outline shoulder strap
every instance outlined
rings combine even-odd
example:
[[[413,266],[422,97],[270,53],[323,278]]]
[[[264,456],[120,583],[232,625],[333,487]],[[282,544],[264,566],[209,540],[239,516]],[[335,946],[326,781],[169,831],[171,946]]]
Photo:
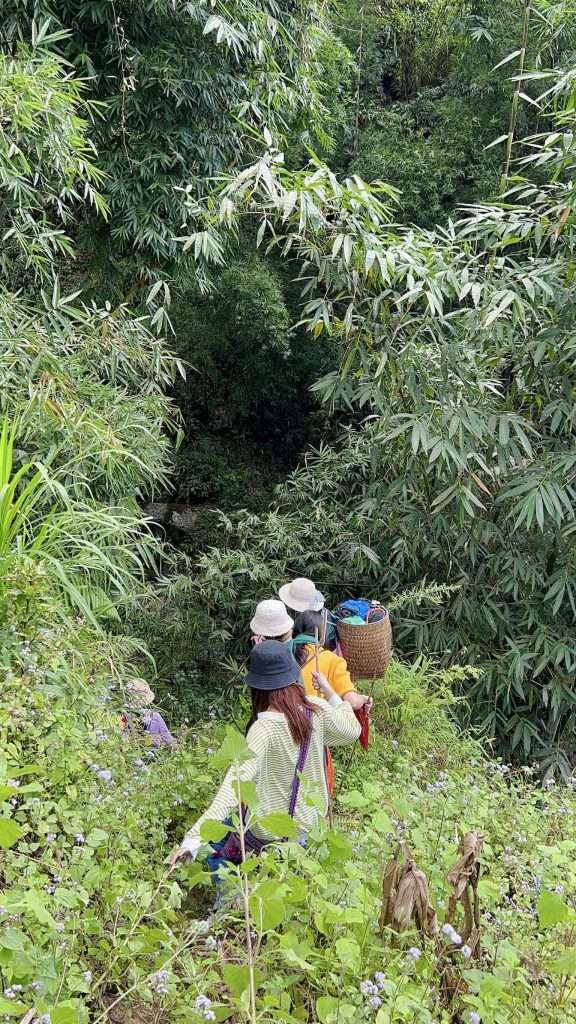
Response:
[[[300,784],[300,775],[304,768],[309,749],[312,730],[311,730],[308,738],[300,745],[299,754],[291,787],[288,811],[289,816],[293,817],[299,792]],[[309,722],[312,723],[313,714],[310,708],[306,708],[305,712]]]

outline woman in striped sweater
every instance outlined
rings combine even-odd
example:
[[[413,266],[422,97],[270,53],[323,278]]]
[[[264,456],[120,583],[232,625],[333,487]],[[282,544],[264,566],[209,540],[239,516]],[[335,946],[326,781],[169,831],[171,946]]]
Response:
[[[210,820],[228,823],[229,817],[237,807],[236,781],[254,781],[258,796],[257,818],[251,826],[250,817],[246,819],[248,849],[257,850],[275,838],[259,824],[258,819],[270,813],[281,811],[292,815],[302,840],[315,825],[322,810],[326,813],[328,801],[324,768],[324,747],[352,744],[359,737],[360,727],[351,706],[336,694],[322,673],[314,674],[315,689],[324,696],[307,697],[299,681],[299,668],[286,645],[271,639],[258,645],[251,652],[249,672],[246,679],[252,695],[252,715],[247,734],[247,742],[253,756],[238,767],[229,770],[211,805],[187,833],[180,846],[170,855],[169,864],[196,857],[201,846],[200,831],[203,822]],[[312,789],[322,796],[320,811],[301,797],[301,779],[307,790]],[[217,867],[225,857],[227,841],[212,845],[211,867]]]

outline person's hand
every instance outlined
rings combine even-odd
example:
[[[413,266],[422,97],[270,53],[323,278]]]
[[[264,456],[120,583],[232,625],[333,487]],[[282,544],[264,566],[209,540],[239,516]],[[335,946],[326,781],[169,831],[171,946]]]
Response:
[[[345,695],[343,699],[351,705],[354,710],[364,709],[368,715],[370,714],[373,706],[373,698],[367,695],[359,693],[358,691],[352,690]]]
[[[252,643],[254,647],[264,642],[264,636],[260,635],[253,635],[251,639],[252,639]]]
[[[181,846],[174,849],[166,859],[165,864],[172,870],[179,864],[189,863],[195,860],[198,854],[201,844],[200,838],[195,837],[185,838]]]
[[[312,680],[315,691],[322,694],[325,698],[329,699],[334,693],[334,692],[325,675],[321,672],[312,672]]]

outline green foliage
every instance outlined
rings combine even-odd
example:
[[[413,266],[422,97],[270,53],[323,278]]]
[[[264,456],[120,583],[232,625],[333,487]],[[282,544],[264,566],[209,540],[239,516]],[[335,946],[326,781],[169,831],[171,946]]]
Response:
[[[219,238],[247,210],[260,217],[262,237],[305,265],[305,318],[314,336],[328,335],[340,345],[341,369],[318,382],[317,389],[329,402],[372,413],[362,430],[350,433],[338,451],[313,453],[279,495],[280,509],[269,517],[244,517],[231,548],[208,557],[203,568],[208,585],[219,576],[223,592],[235,590],[231,569],[273,589],[278,573],[267,566],[273,528],[286,555],[283,570],[306,571],[323,585],[333,579],[334,567],[361,592],[386,569],[385,586],[389,595],[418,583],[425,571],[441,585],[458,585],[443,614],[400,623],[396,635],[407,653],[428,649],[449,662],[466,660],[484,669],[473,687],[472,718],[518,758],[538,757],[545,769],[567,772],[574,752],[574,531],[575,464],[574,460],[572,235],[573,231],[572,140],[562,132],[573,105],[573,74],[544,77],[555,82],[540,102],[560,130],[528,140],[526,155],[501,204],[474,208],[445,231],[412,232],[389,227],[394,191],[388,186],[369,187],[356,178],[341,181],[315,161],[307,171],[289,172],[274,148],[252,168],[226,183],[206,207],[207,222]],[[305,545],[294,542],[302,507],[317,528]],[[304,545],[317,551],[303,558]],[[539,181],[528,178],[534,165]]]
[[[430,228],[449,219],[459,205],[490,198],[496,193],[501,162],[501,150],[489,148],[495,138],[504,138],[509,129],[511,90],[508,56],[513,49],[518,59],[523,33],[523,3],[499,4],[489,0],[479,3],[456,0],[395,0],[384,8],[367,0],[360,3],[345,3],[338,20],[340,33],[358,61],[353,132],[348,137],[346,151],[334,166],[360,174],[367,182],[382,179],[402,190],[398,213],[400,221]],[[533,5],[528,24],[525,61],[528,66],[545,66],[571,52],[574,41],[568,4],[550,5]],[[521,135],[537,129],[537,106],[531,103],[531,86],[523,81],[525,102],[519,106],[516,129]]]
[[[2,404],[19,422],[19,443],[25,457],[46,460],[68,490],[78,496],[120,502],[139,493],[154,491],[154,486],[166,486],[171,447],[162,427],[175,425],[176,417],[163,389],[174,379],[180,365],[168,352],[163,342],[152,336],[144,319],[131,318],[126,308],[91,310],[80,304],[77,295],[61,296],[57,284],[50,295],[45,295],[45,310],[12,295],[0,295],[0,373],[3,384]]]
[[[292,1020],[407,1022],[438,1023],[474,1011],[493,1024],[551,1024],[570,1015],[570,988],[558,979],[573,973],[573,951],[566,926],[576,889],[570,821],[575,809],[571,791],[533,788],[524,771],[516,775],[483,757],[480,747],[460,738],[442,709],[450,706],[450,677],[392,664],[388,680],[376,685],[376,712],[370,749],[340,752],[336,761],[338,832],[319,827],[304,850],[294,841],[247,864],[246,872],[254,947],[253,973],[257,1014]],[[242,758],[245,740],[205,722],[200,736],[182,732],[177,752],[148,750],[144,735],[126,738],[118,729],[124,690],[137,651],[125,642],[111,642],[87,627],[54,619],[54,596],[37,570],[0,582],[2,693],[0,699],[0,814],[2,937],[3,1012],[21,1018],[29,1009],[62,1024],[103,1018],[112,1004],[127,1013],[164,1013],[175,1021],[203,1019],[197,996],[207,996],[218,1019],[249,1015],[250,975],[239,912],[234,905],[210,920],[200,920],[208,877],[200,863],[166,877],[165,855],[206,804],[224,765],[220,752],[211,757],[222,738],[226,763]],[[482,957],[474,962],[443,938],[436,944],[409,932],[400,938],[378,933],[382,867],[400,839],[408,843],[418,865],[428,874],[431,900],[443,922],[450,890],[445,875],[456,857],[456,837],[471,827],[486,833],[480,897],[482,914]],[[371,1005],[359,983],[376,975],[379,1004]],[[415,945],[423,951],[417,963],[406,952]],[[448,967],[459,984],[445,988]],[[276,826],[282,834],[288,826],[282,815]],[[530,985],[535,969],[544,984]]]
[[[32,17],[51,17],[51,27],[69,33],[59,46],[77,74],[86,78],[92,98],[105,105],[104,116],[94,121],[92,136],[106,177],[105,194],[110,210],[110,227],[91,219],[82,246],[92,254],[95,248],[94,230],[106,247],[100,257],[109,266],[115,256],[125,256],[126,279],[141,286],[161,267],[161,280],[174,262],[187,263],[175,239],[184,220],[184,188],[193,180],[193,193],[202,194],[205,181],[254,152],[253,129],[265,126],[284,134],[304,128],[314,135],[322,134],[322,108],[316,88],[316,50],[322,42],[323,5],[315,2],[298,4],[294,9],[261,0],[219,5],[217,10],[209,3],[175,4],[167,0],[157,3],[101,0],[79,10],[77,3],[8,3],[3,30],[7,39],[30,38]]]
[[[457,207],[495,193],[500,167],[499,158],[493,150],[485,152],[481,141],[487,144],[497,135],[499,126],[491,121],[487,128],[469,100],[459,96],[448,97],[430,90],[408,104],[394,103],[381,112],[374,124],[369,124],[361,133],[358,144],[358,155],[351,161],[350,168],[367,182],[382,179],[400,190],[399,217],[404,223],[415,223],[428,229],[444,221]]]
[[[35,48],[31,56],[21,47],[16,58],[0,61],[3,128],[1,214],[8,239],[0,301],[0,373],[2,396],[0,551],[2,575],[40,567],[64,605],[71,605],[92,621],[116,615],[115,602],[135,599],[158,548],[134,500],[167,477],[169,445],[163,429],[175,423],[172,405],[162,392],[180,367],[161,342],[150,335],[146,322],[128,317],[126,309],[88,309],[75,295],[62,295],[57,278],[48,289],[49,261],[56,255],[64,224],[69,223],[78,200],[99,205],[92,183],[101,179],[88,158],[93,151],[86,139],[85,112],[92,112],[62,61],[48,56],[40,47],[62,41],[62,34],[47,36],[46,25],[33,32]],[[44,279],[45,288],[34,301],[15,293],[24,261]],[[15,237],[20,247],[15,256],[10,247]]]
[[[101,615],[115,614],[114,599],[126,598],[135,585],[144,564],[150,561],[152,546],[143,531],[143,525],[132,515],[70,501],[65,491],[47,472],[42,464],[25,463],[16,472],[13,467],[13,453],[16,430],[5,418],[0,436],[0,576],[5,576],[29,562],[40,565],[64,604],[68,604],[94,622],[93,609]],[[55,501],[51,510],[46,509],[47,501]]]
[[[290,320],[278,280],[265,262],[255,261],[231,262],[217,277],[214,293],[203,299],[189,302],[175,311],[174,323],[177,331],[179,353],[195,369],[180,389],[184,414],[187,419],[209,424],[213,429],[247,431],[259,437],[280,425],[265,417],[268,409],[284,420],[289,401],[282,405],[276,392],[280,390],[280,379],[290,351],[288,335]]]
[[[247,505],[263,507],[269,500],[272,484],[295,463],[297,453],[312,439],[326,418],[317,411],[318,403],[309,390],[321,370],[333,365],[327,345],[312,345],[304,332],[291,330],[290,289],[274,271],[270,262],[255,257],[233,260],[215,277],[213,293],[203,297],[191,295],[175,304],[172,317],[176,335],[176,348],[183,361],[191,367],[186,380],[179,381],[175,394],[186,426],[186,442],[178,453],[175,484],[180,501],[208,500],[228,509]]]
[[[180,501],[195,503],[209,502],[211,507],[204,510],[201,505],[196,507],[199,517],[205,517],[194,524],[192,543],[198,551],[212,545],[219,532],[215,508],[241,508],[248,500],[252,509],[264,511],[272,497],[275,484],[282,478],[288,453],[278,452],[276,459],[255,442],[237,433],[231,428],[231,432],[208,433],[206,428],[196,424],[197,433],[190,429],[185,442],[175,456],[174,487]],[[228,406],[225,413],[232,418],[234,410]]]
[[[212,774],[199,771],[185,751],[165,757],[148,748],[144,738],[127,739],[121,734],[119,714],[124,705],[124,683],[132,671],[131,662],[141,652],[125,640],[110,641],[83,624],[63,619],[48,580],[30,566],[0,581],[2,693],[0,700],[0,778],[10,784],[1,790],[0,843],[4,848],[1,879],[3,988],[8,1001],[11,985],[22,985],[21,993],[6,1012],[35,1004],[38,1014],[50,1012],[52,1022],[67,1008],[72,1022],[85,1020],[92,992],[117,987],[136,970],[146,999],[152,999],[149,976],[187,944],[174,935],[184,894],[179,886],[161,876],[167,829],[183,830],[182,800],[196,785],[209,782]],[[202,760],[206,744],[200,740],[195,756]]]
[[[53,259],[71,252],[70,242],[63,229],[65,225],[70,226],[73,205],[79,201],[89,204],[103,217],[106,213],[106,206],[98,190],[105,176],[94,164],[94,149],[88,137],[88,119],[95,110],[85,99],[82,83],[71,77],[66,63],[45,49],[61,37],[48,34],[46,24],[39,29],[32,24],[32,50],[21,46],[14,57],[0,52],[0,229],[3,241],[0,269],[6,276],[15,260],[41,275],[49,274]]]

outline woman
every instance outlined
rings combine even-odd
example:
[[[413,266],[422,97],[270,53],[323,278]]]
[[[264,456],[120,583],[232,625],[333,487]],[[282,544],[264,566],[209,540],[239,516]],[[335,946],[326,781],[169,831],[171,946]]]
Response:
[[[320,643],[318,661],[318,669],[327,679],[332,689],[355,710],[362,708],[369,712],[373,702],[371,698],[357,692],[351,679],[345,659],[333,652],[325,649],[322,645],[323,637],[323,616],[321,612],[309,610],[297,615],[294,624],[294,636],[292,647],[295,659],[299,665],[305,690],[308,695],[314,693],[313,677],[316,669],[316,657],[315,636],[319,635]]]
[[[180,860],[195,859],[201,846],[200,831],[203,822],[210,820],[225,822],[237,807],[235,781],[254,781],[256,785],[259,818],[276,811],[290,813],[302,838],[316,825],[320,813],[326,813],[328,801],[324,768],[324,747],[350,744],[358,738],[361,731],[350,704],[342,701],[322,673],[315,674],[313,684],[322,694],[322,698],[306,695],[298,680],[298,671],[288,645],[271,639],[255,646],[250,655],[250,669],[245,681],[252,691],[252,714],[247,734],[247,743],[254,756],[238,767],[229,770],[213,802],[186,835],[180,847],[170,855],[168,862],[172,866]],[[273,836],[248,816],[246,820],[250,848],[255,849],[274,840]],[[300,778],[323,796],[321,811],[300,798]],[[219,854],[219,863],[225,862],[224,841],[213,846],[212,867]]]
[[[153,745],[157,747],[164,746],[174,747],[178,744],[159,712],[149,710],[149,705],[154,703],[155,695],[145,680],[137,678],[130,681],[126,687],[130,709],[122,715],[122,729],[127,732],[135,732],[135,726],[131,712],[135,710],[138,714],[138,727],[149,736]]]
[[[288,614],[282,601],[276,599],[262,600],[257,606],[253,617],[250,623],[252,634],[252,644],[258,644],[264,640],[273,639],[285,642],[291,638],[294,622]]]
[[[319,591],[313,581],[307,578],[299,577],[279,588],[279,595],[283,603],[292,611],[299,613],[309,611],[322,612],[323,629],[322,634],[324,638],[323,645],[326,650],[334,651],[338,646],[338,639],[336,627],[336,619],[332,612],[326,608],[324,595]]]

